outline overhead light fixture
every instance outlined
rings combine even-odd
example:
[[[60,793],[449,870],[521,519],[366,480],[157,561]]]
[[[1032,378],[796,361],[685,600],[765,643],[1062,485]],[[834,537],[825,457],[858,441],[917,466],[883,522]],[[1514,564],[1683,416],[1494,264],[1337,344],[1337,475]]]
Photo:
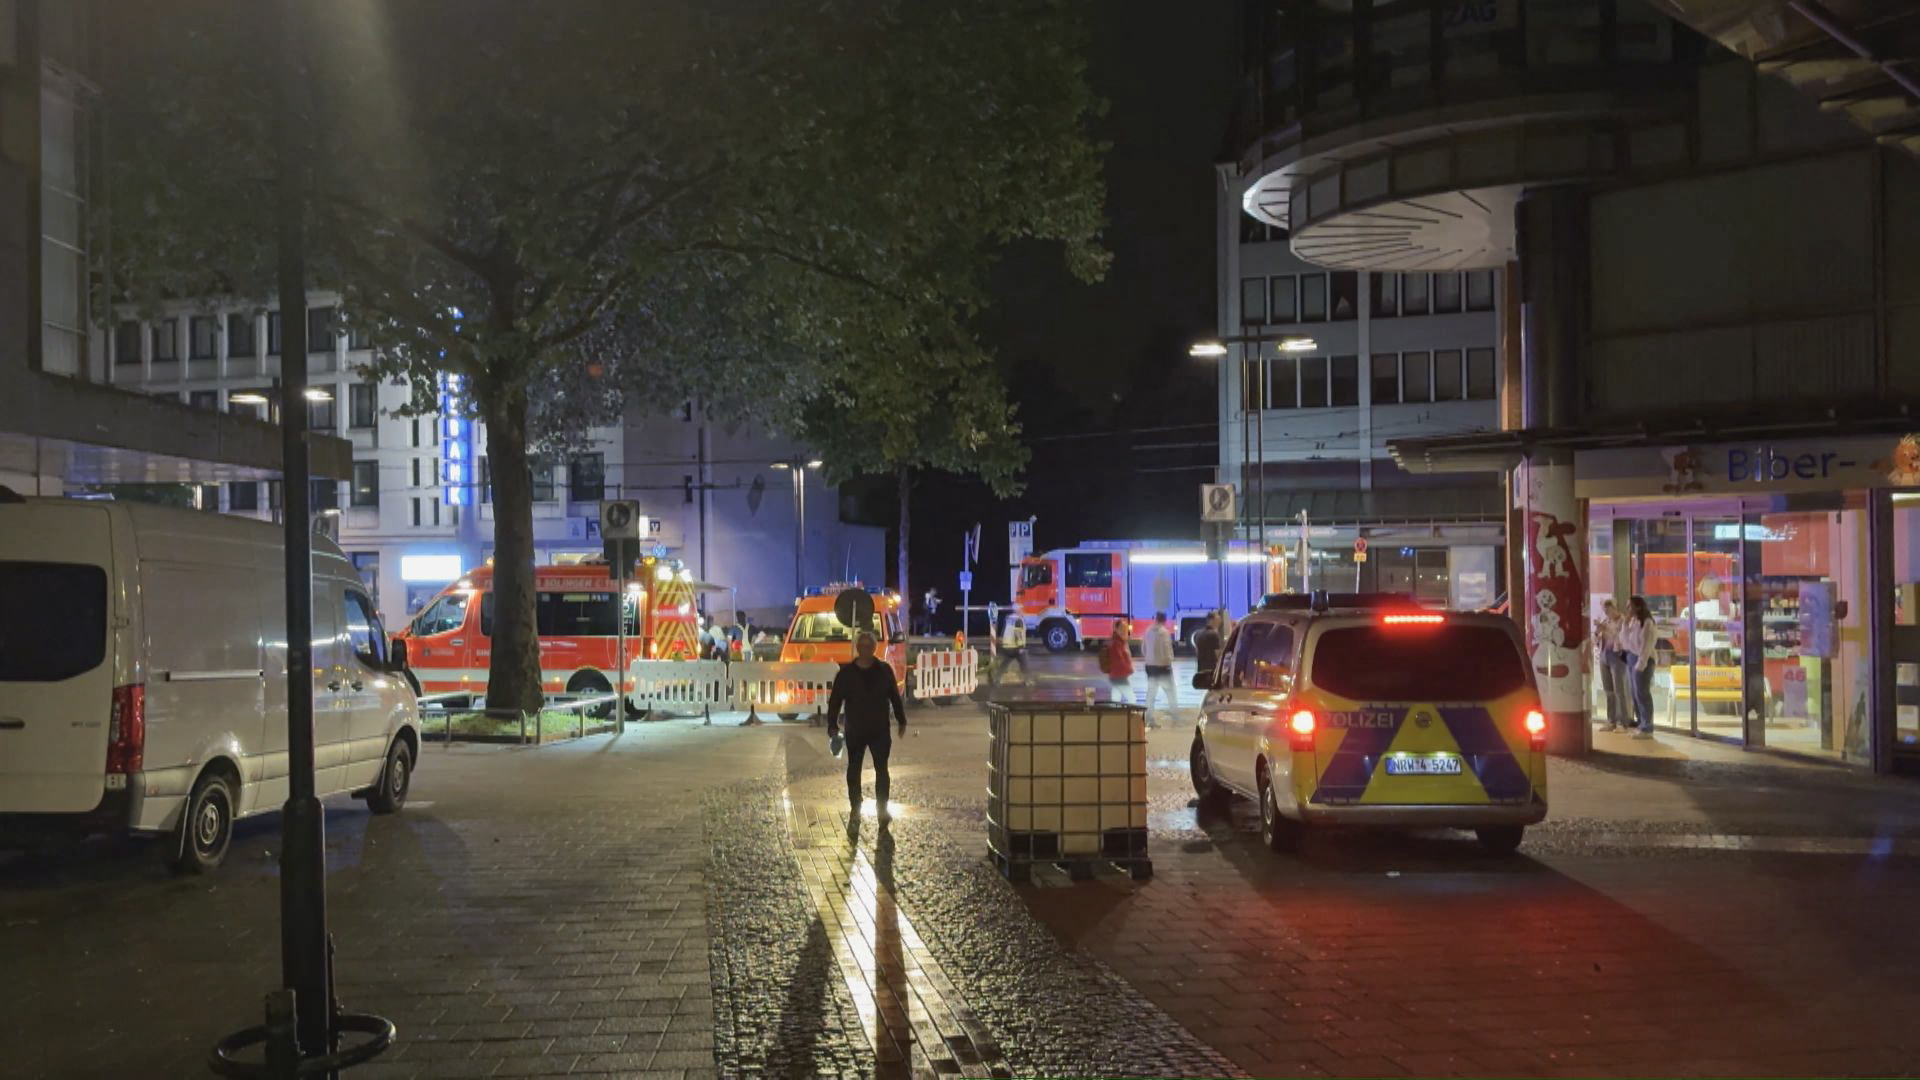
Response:
[[[329,402],[333,400],[331,392],[322,388],[309,388],[304,391],[304,395],[307,400],[315,402]]]
[[[1189,349],[1189,356],[1196,358],[1215,358],[1224,357],[1228,351],[1226,345],[1216,340],[1209,340],[1194,343]]]
[[[1284,352],[1309,352],[1317,348],[1317,343],[1315,339],[1308,337],[1292,337],[1279,341],[1279,349]]]
[[[810,469],[817,469],[823,467],[823,461],[818,459],[807,461],[806,467]]]
[[[268,405],[268,399],[265,395],[255,392],[241,392],[228,395],[230,404],[251,405]]]
[[[774,469],[783,470],[790,468],[789,462],[774,462],[770,467]]]

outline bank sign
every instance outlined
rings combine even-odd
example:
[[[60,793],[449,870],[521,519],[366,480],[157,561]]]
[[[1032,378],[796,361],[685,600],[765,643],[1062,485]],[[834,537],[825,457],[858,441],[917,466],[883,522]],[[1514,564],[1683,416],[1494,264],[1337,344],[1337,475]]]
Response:
[[[1920,434],[1903,436],[1857,436],[1815,439],[1642,447],[1578,452],[1575,461],[1575,496],[1590,499],[1831,491],[1889,487],[1920,487]]]

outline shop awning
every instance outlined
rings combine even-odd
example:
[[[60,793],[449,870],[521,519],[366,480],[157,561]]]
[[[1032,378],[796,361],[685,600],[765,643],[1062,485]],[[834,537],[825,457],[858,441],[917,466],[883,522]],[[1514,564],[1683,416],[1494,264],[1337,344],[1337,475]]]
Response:
[[[1286,524],[1304,510],[1313,524],[1331,526],[1500,522],[1504,520],[1504,491],[1499,485],[1464,486],[1358,489],[1297,489],[1269,492],[1266,497],[1267,519],[1271,524]]]
[[[1577,450],[1641,446],[1669,446],[1761,438],[1782,440],[1826,435],[1907,434],[1920,427],[1920,421],[1903,407],[1899,412],[1853,417],[1830,411],[1816,417],[1798,420],[1733,420],[1715,423],[1698,421],[1657,426],[1589,430],[1543,428],[1389,440],[1388,450],[1395,463],[1410,474],[1504,472],[1525,461],[1535,449],[1554,448]]]

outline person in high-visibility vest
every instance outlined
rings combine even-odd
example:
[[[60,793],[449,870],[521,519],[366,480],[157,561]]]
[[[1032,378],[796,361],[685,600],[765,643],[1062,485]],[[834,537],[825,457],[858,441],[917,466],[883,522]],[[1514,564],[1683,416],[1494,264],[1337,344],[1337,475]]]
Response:
[[[999,654],[992,681],[997,683],[1010,666],[1018,664],[1023,684],[1031,682],[1024,654],[1027,638],[1024,618],[1017,612],[1007,615],[1004,628],[999,640]]]

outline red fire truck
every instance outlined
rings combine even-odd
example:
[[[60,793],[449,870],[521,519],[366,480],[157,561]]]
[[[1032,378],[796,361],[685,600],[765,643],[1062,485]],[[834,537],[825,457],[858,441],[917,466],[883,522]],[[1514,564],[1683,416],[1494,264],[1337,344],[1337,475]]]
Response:
[[[543,690],[550,699],[611,693],[617,662],[618,627],[613,584],[605,563],[535,567],[536,613]],[[493,569],[490,565],[470,571],[431,600],[397,636],[409,639],[409,664],[425,694],[465,693],[470,705],[483,705],[489,673],[494,616]],[[698,617],[694,602],[695,585],[687,569],[670,560],[646,559],[637,567],[621,609],[627,622],[627,659],[689,659],[698,657]]]
[[[1188,643],[1211,611],[1224,607],[1237,619],[1265,593],[1283,587],[1269,579],[1269,565],[1277,570],[1284,564],[1243,545],[1233,545],[1224,562],[1208,559],[1206,550],[1196,542],[1146,541],[1092,541],[1073,548],[1050,550],[1023,558],[1018,571],[1015,604],[1030,629],[1051,651],[1059,652],[1107,638],[1116,621],[1126,621],[1131,637],[1138,638],[1157,611],[1166,611],[1178,642]]]

